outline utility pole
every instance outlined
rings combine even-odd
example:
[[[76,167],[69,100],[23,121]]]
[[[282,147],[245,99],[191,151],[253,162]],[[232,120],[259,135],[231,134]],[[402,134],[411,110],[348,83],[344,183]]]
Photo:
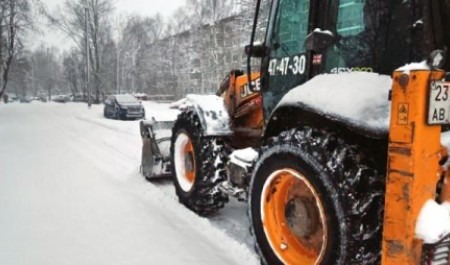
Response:
[[[33,97],[36,97],[37,96],[35,84],[35,61],[34,57],[31,57],[32,65],[32,83]]]
[[[120,57],[119,49],[118,44],[119,46],[119,41],[117,41],[116,48],[116,93],[120,94],[120,90],[119,77],[119,69]]]
[[[49,49],[47,46],[46,53],[46,65],[45,67],[46,71],[47,76],[48,75],[47,79],[48,81],[47,85],[48,95],[48,101],[51,102],[52,98],[51,99],[52,91],[51,93],[52,87],[52,82],[51,77],[52,79],[50,65]]]
[[[91,95],[90,76],[90,71],[89,52],[89,46],[88,27],[88,0],[86,0],[85,5],[85,26],[86,46],[86,83],[88,94],[88,108],[91,108]]]

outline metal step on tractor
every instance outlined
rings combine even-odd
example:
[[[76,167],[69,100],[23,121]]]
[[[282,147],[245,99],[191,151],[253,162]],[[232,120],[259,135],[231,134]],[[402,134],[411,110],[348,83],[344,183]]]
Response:
[[[450,236],[450,178],[447,172],[447,149],[441,145],[441,128],[450,124],[450,56],[445,55],[450,43],[450,2],[446,0],[271,0],[264,42],[255,45],[255,33],[258,29],[262,0],[257,0],[254,23],[250,43],[245,49],[248,59],[247,71],[233,70],[220,85],[217,95],[189,95],[177,104],[181,112],[173,124],[165,124],[172,129],[164,139],[155,128],[156,122],[143,121],[141,128],[143,143],[142,173],[149,179],[163,175],[172,175],[178,200],[188,208],[202,216],[214,214],[233,196],[248,203],[248,212],[257,250],[263,264],[327,264],[331,265],[376,264],[449,264]],[[251,58],[261,58],[261,71],[251,73]]]

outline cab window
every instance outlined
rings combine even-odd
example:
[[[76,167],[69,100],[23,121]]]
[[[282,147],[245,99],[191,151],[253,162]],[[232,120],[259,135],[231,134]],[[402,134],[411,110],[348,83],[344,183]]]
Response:
[[[389,74],[396,68],[412,61],[422,60],[422,53],[417,44],[422,42],[414,39],[422,34],[421,29],[421,6],[414,1],[394,0],[339,0],[337,6],[337,13],[336,20],[331,27],[337,36],[337,42],[326,50],[326,72],[336,73],[361,71],[366,72],[375,72]]]
[[[310,5],[310,0],[279,0],[276,10],[272,10],[274,16],[271,16],[275,23],[268,42],[270,47],[270,52],[267,65],[267,72],[269,75],[264,77],[264,83],[269,85],[263,85],[264,110],[267,117],[286,92],[294,87],[303,83],[307,80],[308,68],[308,57],[304,44],[305,40],[308,34]]]
[[[305,52],[304,43],[308,31],[309,7],[310,1],[306,0],[294,1],[296,0],[281,0],[279,3],[279,9],[272,41],[273,43],[273,51],[270,57],[284,57]]]

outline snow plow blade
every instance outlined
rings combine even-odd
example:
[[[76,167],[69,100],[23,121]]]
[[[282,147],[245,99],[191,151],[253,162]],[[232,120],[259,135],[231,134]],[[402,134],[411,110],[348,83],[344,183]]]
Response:
[[[170,164],[170,142],[174,121],[164,121],[144,120],[140,122],[140,131],[143,143],[142,148],[141,166],[140,171],[145,178],[149,180],[157,178],[166,177],[171,175]]]

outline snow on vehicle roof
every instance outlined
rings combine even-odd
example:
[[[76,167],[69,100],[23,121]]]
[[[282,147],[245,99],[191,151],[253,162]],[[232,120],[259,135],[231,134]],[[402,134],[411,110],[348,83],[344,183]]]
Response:
[[[349,121],[352,125],[371,130],[386,132],[388,131],[390,114],[390,102],[388,99],[389,92],[392,86],[392,77],[385,75],[380,75],[375,73],[357,72],[352,73],[330,74],[318,75],[306,83],[296,87],[287,93],[280,102],[277,107],[284,105],[288,105],[303,104],[323,114]]]
[[[127,94],[123,95],[115,95],[117,101],[121,103],[138,103],[138,101],[134,96]]]

